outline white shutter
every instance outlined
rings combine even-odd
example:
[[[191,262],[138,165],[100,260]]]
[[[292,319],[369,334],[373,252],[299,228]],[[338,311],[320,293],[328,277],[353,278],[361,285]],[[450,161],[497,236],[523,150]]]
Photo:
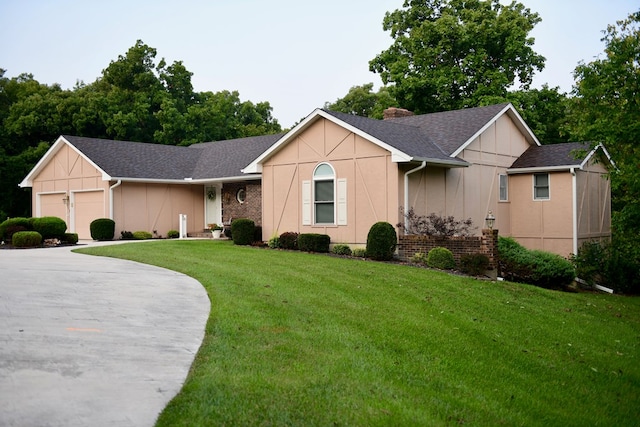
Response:
[[[337,179],[337,225],[347,225],[347,179]]]
[[[302,225],[312,225],[311,215],[312,211],[311,194],[311,181],[302,181]]]

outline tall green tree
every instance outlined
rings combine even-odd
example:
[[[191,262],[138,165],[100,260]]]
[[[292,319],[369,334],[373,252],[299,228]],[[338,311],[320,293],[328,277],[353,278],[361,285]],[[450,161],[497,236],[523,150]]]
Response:
[[[389,48],[378,55],[369,63],[371,71],[379,73],[384,83],[390,85],[391,94],[398,100],[398,106],[409,109],[417,113],[427,113],[481,105],[485,97],[506,96],[508,88],[518,84],[521,89],[528,89],[535,71],[543,70],[545,58],[533,51],[534,38],[529,37],[529,33],[540,20],[540,16],[516,1],[504,6],[497,0],[405,0],[403,8],[386,14],[383,23],[384,30],[390,32],[394,42]]]
[[[391,94],[388,87],[384,86],[379,89],[377,93],[373,91],[373,83],[369,83],[359,86],[353,86],[345,96],[332,103],[325,103],[325,108],[331,110],[370,118],[383,119],[383,111],[387,108],[395,106],[397,102]]]

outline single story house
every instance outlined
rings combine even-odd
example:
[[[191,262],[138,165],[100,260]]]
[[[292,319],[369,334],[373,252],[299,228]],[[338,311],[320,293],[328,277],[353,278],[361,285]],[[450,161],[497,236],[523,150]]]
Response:
[[[577,143],[542,146],[511,104],[496,105],[422,115],[395,108],[387,109],[384,121],[318,109],[285,134],[206,143],[183,147],[61,136],[20,185],[33,188],[33,211],[35,216],[53,215],[66,218],[71,230],[88,239],[88,224],[96,217],[113,217],[118,231],[154,230],[161,234],[178,227],[179,214],[187,214],[188,231],[195,234],[211,223],[229,222],[232,218],[249,217],[261,226],[264,240],[287,231],[329,234],[333,243],[364,245],[370,226],[377,221],[402,222],[402,210],[412,208],[419,214],[435,213],[460,219],[470,218],[480,231],[490,210],[496,217],[495,227],[504,235],[513,236],[528,247],[569,255],[584,241],[610,237],[610,185],[606,175],[610,157],[602,145],[593,149]]]

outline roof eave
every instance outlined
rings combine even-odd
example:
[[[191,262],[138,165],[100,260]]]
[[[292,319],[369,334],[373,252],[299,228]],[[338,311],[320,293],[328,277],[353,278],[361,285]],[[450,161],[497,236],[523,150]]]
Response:
[[[427,162],[428,165],[434,165],[446,167],[468,167],[472,165],[470,163],[463,160],[457,159],[441,159],[421,157],[414,157],[410,160],[420,162]]]
[[[547,166],[536,167],[518,168],[510,168],[506,170],[507,174],[520,174],[527,173],[550,172],[554,172],[569,171],[572,169],[582,169],[580,164],[573,165]]]

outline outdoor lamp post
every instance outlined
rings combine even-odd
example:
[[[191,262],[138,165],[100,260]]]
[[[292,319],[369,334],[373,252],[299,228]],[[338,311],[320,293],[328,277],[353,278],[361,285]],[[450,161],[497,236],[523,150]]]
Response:
[[[492,230],[495,222],[495,218],[490,209],[489,211],[486,218],[485,219],[486,225],[488,229]]]

